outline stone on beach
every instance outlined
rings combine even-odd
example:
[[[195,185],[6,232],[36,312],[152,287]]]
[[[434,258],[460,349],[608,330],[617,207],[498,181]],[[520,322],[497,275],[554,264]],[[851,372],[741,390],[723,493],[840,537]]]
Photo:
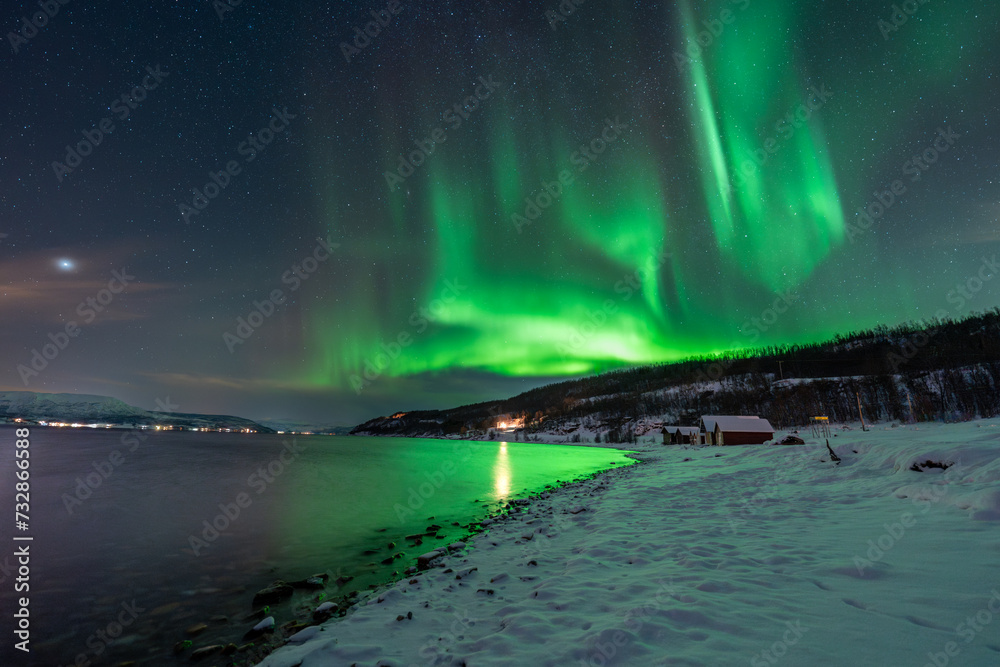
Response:
[[[248,638],[257,636],[266,632],[273,632],[275,625],[275,618],[272,616],[268,616],[253,627],[245,636]]]
[[[417,565],[418,569],[427,569],[434,560],[444,555],[445,551],[438,549],[419,556],[417,560]]]

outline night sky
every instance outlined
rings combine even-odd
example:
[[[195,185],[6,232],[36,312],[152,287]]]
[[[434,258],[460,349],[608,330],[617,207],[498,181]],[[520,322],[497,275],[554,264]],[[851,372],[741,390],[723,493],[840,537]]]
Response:
[[[506,396],[561,378],[751,346],[815,341],[858,328],[989,309],[1000,304],[994,257],[1000,237],[1000,93],[998,83],[1000,4],[951,0],[897,2],[875,0],[807,3],[788,0],[462,2],[153,2],[53,2],[49,19],[34,1],[4,3],[0,62],[3,132],[0,142],[0,389],[107,394],[151,410],[168,397],[178,410],[348,424],[399,409],[442,407]]]

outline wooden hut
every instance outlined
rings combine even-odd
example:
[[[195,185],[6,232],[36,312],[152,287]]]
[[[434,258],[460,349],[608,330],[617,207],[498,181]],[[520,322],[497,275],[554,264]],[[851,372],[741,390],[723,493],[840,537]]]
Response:
[[[773,438],[774,430],[767,420],[756,416],[712,416],[702,416],[700,430],[704,443],[712,445],[730,445],[761,444]]]
[[[701,444],[701,432],[699,427],[671,426],[666,426],[663,430],[663,444],[679,445],[680,444]]]

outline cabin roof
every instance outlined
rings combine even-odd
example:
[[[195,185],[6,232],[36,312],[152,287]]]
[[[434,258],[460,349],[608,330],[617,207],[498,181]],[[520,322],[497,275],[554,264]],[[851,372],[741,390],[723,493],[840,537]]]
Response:
[[[700,433],[700,427],[694,426],[666,426],[665,429],[668,433],[675,433],[679,432],[686,435],[691,435],[695,434]]]
[[[740,432],[773,433],[774,429],[767,420],[756,416],[727,416],[711,415],[709,416],[703,416],[702,420],[706,431],[715,431],[717,426],[722,432]]]

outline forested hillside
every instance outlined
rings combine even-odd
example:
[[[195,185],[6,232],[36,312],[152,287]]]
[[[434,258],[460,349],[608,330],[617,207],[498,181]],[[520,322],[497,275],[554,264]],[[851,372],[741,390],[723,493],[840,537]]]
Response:
[[[1000,308],[958,321],[942,320],[854,332],[823,343],[741,351],[728,355],[626,369],[545,386],[505,400],[469,405],[448,410],[412,412],[377,418],[357,427],[353,432],[386,435],[447,435],[489,430],[503,419],[523,420],[525,430],[550,429],[567,420],[585,420],[609,432],[630,421],[648,417],[693,426],[702,414],[753,414],[768,417],[777,427],[806,424],[815,415],[826,415],[835,421],[859,420],[859,406],[866,418],[876,420],[949,420],[1000,415]]]

